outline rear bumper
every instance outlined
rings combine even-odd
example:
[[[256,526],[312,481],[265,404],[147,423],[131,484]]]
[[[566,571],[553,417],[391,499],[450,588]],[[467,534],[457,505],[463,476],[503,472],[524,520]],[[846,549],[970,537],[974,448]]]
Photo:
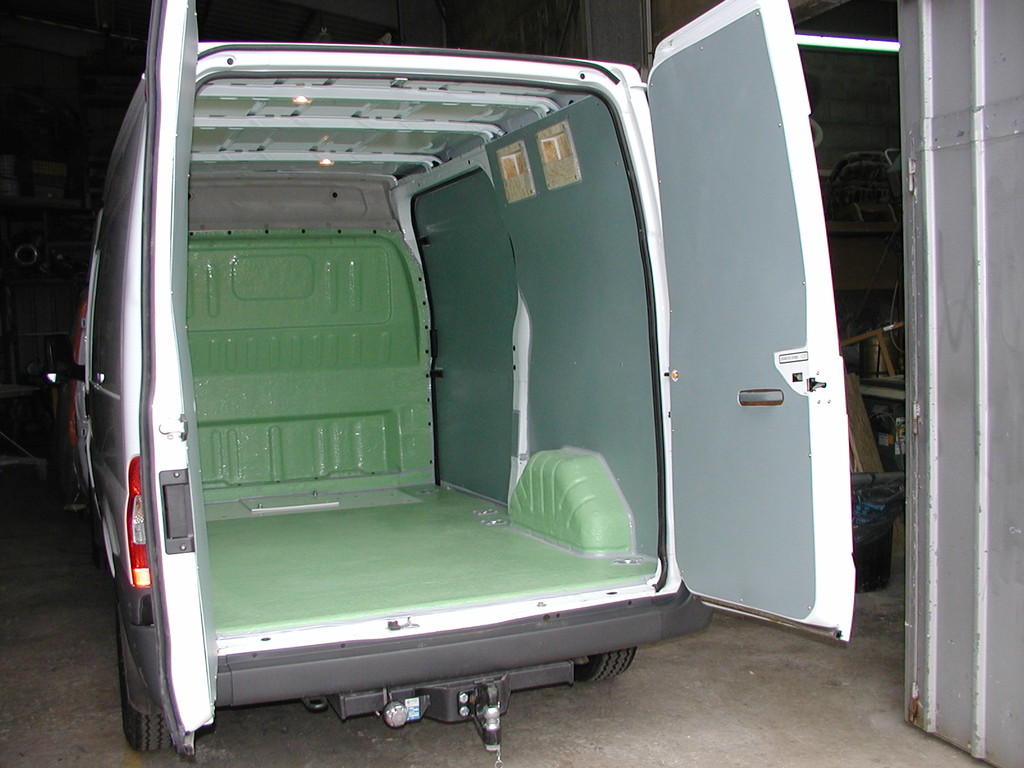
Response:
[[[710,621],[711,611],[683,587],[675,595],[631,601],[623,604],[561,613],[489,627],[424,636],[230,655],[219,659],[216,706],[231,706],[416,684],[428,681],[490,674],[656,642],[703,629]]]

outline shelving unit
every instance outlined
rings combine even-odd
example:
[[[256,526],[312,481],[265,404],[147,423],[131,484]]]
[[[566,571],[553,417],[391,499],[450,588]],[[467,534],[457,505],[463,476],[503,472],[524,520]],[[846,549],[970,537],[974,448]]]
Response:
[[[0,307],[0,328],[2,335],[0,366],[0,382],[8,384],[37,384],[45,362],[45,339],[47,335],[70,332],[87,274],[93,214],[79,199],[15,197],[3,196],[0,200]]]

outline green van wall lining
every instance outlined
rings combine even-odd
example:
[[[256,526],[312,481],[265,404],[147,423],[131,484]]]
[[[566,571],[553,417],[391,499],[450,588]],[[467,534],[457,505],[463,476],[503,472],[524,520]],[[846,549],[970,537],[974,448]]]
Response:
[[[531,456],[513,492],[509,507],[509,514],[513,524],[546,539],[574,550],[590,554],[631,553],[633,548],[631,515],[614,480],[600,457],[591,453],[570,449],[537,452]]]
[[[420,272],[397,232],[286,231],[196,232],[190,238],[187,304],[188,338],[194,378],[203,486],[208,490],[246,488],[246,495],[281,492],[280,482],[307,488],[322,484],[333,490],[365,490],[431,480],[432,442],[425,290]],[[229,498],[232,491],[207,494],[210,500]]]

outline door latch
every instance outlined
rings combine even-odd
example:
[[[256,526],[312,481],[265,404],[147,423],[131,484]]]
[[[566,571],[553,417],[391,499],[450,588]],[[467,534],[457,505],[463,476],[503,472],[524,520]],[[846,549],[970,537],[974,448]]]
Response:
[[[160,423],[157,428],[159,433],[170,439],[178,438],[183,441],[187,439],[188,431],[188,422],[183,413],[177,421]]]
[[[827,383],[810,377],[807,381],[807,392],[813,392],[819,389],[823,389],[827,387]]]

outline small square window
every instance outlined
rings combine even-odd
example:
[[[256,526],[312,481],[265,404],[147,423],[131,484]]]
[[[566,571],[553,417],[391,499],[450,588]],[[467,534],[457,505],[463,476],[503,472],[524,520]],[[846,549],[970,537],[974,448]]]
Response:
[[[563,121],[538,132],[537,137],[547,189],[555,189],[579,181],[581,176],[574,144],[568,123]]]
[[[507,201],[511,203],[526,198],[534,196],[536,191],[524,141],[518,141],[497,151],[497,155]]]

